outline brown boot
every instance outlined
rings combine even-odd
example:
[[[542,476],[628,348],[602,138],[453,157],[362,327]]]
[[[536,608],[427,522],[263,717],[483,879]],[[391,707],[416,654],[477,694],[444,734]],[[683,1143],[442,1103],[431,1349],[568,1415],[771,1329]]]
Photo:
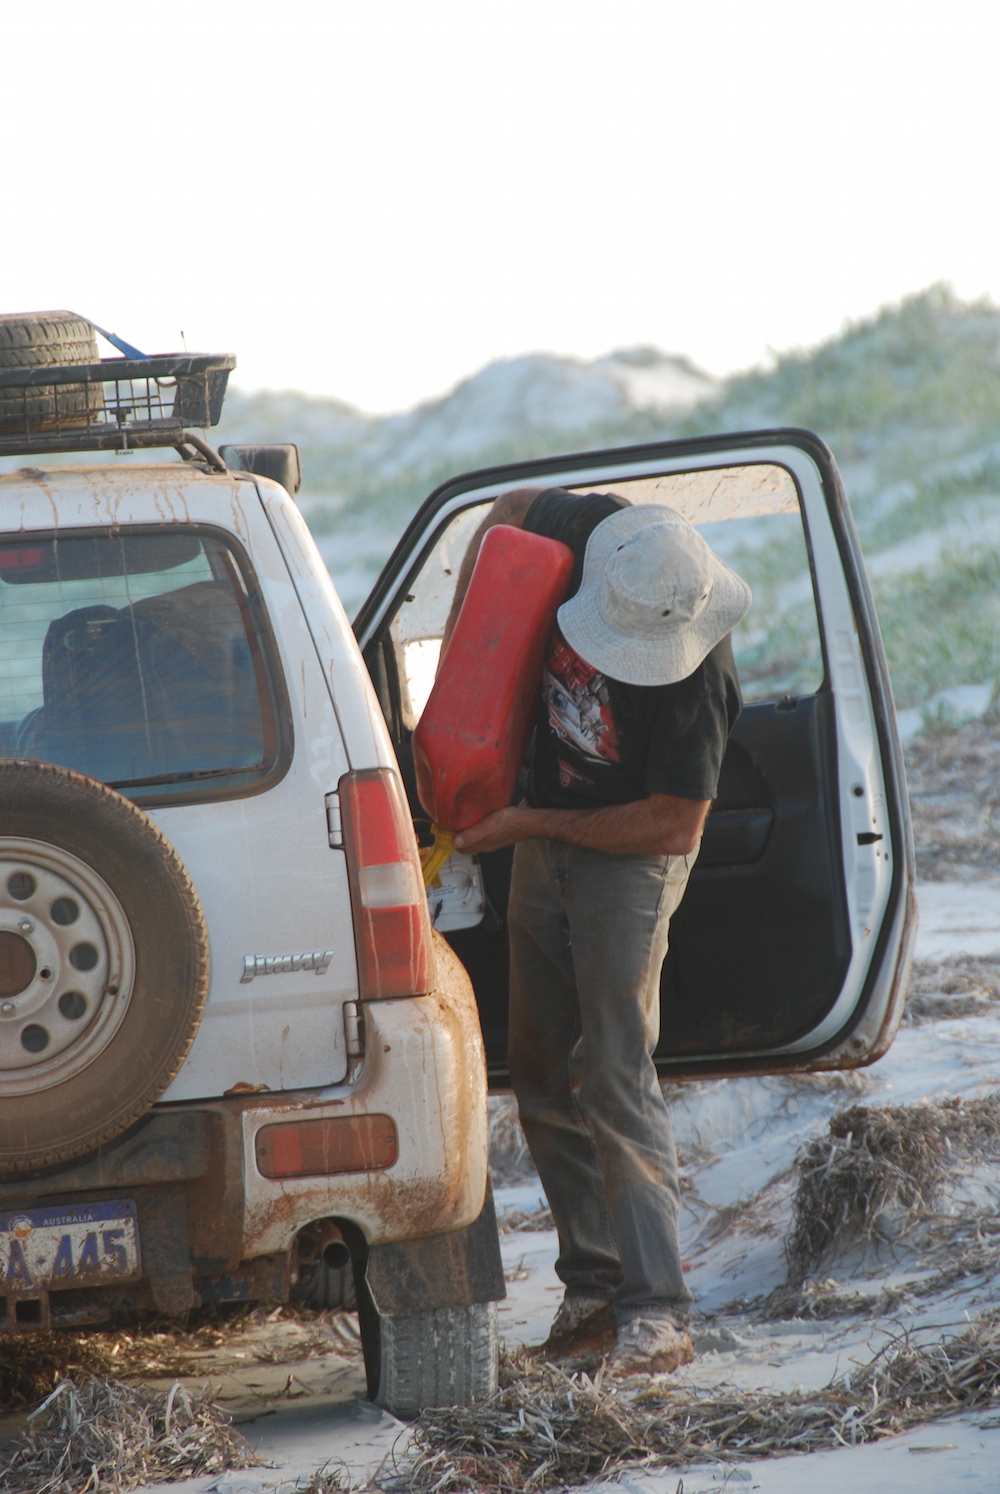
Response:
[[[614,1348],[610,1356],[610,1368],[623,1373],[667,1374],[692,1361],[696,1353],[688,1334],[666,1318],[645,1318],[637,1317],[619,1327]]]
[[[605,1296],[575,1293],[565,1295],[553,1321],[546,1342],[530,1352],[536,1357],[547,1358],[575,1357],[599,1352],[610,1347],[614,1340],[615,1329],[610,1313],[610,1304]]]

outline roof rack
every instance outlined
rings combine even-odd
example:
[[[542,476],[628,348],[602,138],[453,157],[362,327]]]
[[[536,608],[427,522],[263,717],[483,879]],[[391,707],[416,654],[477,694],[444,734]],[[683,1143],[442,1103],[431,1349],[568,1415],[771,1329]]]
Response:
[[[0,456],[73,451],[117,451],[173,445],[186,460],[204,460],[218,470],[227,470],[222,458],[191,427],[205,428],[219,423],[229,374],[236,364],[235,356],[181,353],[143,358],[112,358],[93,363],[0,370]]]

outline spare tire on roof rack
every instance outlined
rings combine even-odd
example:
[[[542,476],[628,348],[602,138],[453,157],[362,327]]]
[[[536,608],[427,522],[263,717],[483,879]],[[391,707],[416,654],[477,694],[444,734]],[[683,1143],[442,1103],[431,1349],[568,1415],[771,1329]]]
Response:
[[[0,314],[0,371],[43,367],[98,363],[99,354],[94,328],[89,321],[67,311],[50,311],[25,314]],[[0,387],[0,431],[47,430],[84,426],[103,409],[103,388],[101,383],[82,382],[18,387]]]

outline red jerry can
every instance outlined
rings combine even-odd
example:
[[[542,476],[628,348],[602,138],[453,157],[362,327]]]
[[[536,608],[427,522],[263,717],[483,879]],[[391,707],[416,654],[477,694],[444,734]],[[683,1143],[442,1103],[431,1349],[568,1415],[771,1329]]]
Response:
[[[470,584],[445,655],[412,741],[418,796],[435,825],[452,832],[465,829],[510,803],[531,728],[544,658],[558,608],[566,596],[573,567],[573,553],[566,545],[508,525],[495,525],[484,537]]]

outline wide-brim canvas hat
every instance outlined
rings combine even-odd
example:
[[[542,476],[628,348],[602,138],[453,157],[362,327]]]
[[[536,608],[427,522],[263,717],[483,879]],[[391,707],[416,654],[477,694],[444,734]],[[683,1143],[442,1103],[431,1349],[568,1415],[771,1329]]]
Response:
[[[706,542],[680,513],[666,505],[635,505],[615,512],[596,526],[588,541],[579,591],[557,611],[559,624],[566,641],[589,663],[611,679],[637,685],[656,686],[679,682],[694,672],[709,653],[747,613],[753,596],[748,585],[713,552]]]

